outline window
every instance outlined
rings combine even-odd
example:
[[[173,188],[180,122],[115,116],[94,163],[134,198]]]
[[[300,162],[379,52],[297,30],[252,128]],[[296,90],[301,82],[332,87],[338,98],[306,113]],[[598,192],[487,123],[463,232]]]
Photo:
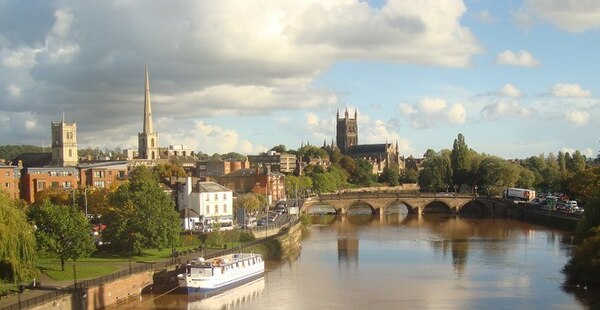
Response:
[[[94,187],[103,188],[105,187],[105,182],[103,181],[94,181]]]
[[[206,201],[210,201],[210,195],[206,194],[205,197],[206,197]]]
[[[8,176],[6,177],[10,176],[10,172],[8,171],[6,171],[5,174],[5,176]]]
[[[206,214],[210,214],[210,207],[208,204],[205,209],[206,209],[205,212]]]
[[[37,189],[38,191],[43,190],[46,188],[46,182],[44,181],[38,181],[37,184]]]
[[[105,175],[105,171],[94,171],[94,177],[101,178],[103,178]]]
[[[65,181],[67,182],[64,182],[63,186],[66,190],[67,189],[71,188],[71,183],[70,181]]]
[[[226,200],[227,198],[227,194],[225,193],[223,193],[223,199]]]
[[[152,137],[151,142],[151,147],[154,148],[154,140]]]
[[[10,187],[10,183],[8,182],[6,182],[5,185],[5,187],[9,188]]]
[[[227,213],[227,206],[225,203],[223,206],[223,213]]]
[[[51,182],[51,187],[54,188],[58,188],[59,186],[59,182],[55,181]]]
[[[218,200],[218,194],[214,194],[214,199],[215,201]]]
[[[67,156],[72,157],[73,156],[72,153],[72,149],[69,149],[68,152],[69,155]]]

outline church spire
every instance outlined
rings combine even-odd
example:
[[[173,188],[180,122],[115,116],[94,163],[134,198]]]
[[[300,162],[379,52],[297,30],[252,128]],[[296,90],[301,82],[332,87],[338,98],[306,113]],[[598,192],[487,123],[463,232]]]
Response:
[[[144,122],[143,133],[153,133],[152,118],[151,104],[150,95],[149,78],[148,67],[146,63],[145,68],[145,89],[144,112]]]

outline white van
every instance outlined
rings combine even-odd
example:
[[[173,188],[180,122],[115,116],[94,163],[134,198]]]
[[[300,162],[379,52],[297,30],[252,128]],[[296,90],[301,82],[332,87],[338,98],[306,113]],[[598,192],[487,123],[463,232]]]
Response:
[[[254,217],[249,217],[248,219],[247,217],[245,224],[244,223],[244,228],[251,229],[257,226],[257,219]]]

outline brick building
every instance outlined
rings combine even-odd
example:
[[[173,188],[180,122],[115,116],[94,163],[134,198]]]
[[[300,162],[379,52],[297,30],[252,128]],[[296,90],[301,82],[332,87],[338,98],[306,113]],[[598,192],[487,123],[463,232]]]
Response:
[[[16,166],[6,165],[4,163],[0,163],[0,188],[8,194],[11,198],[15,199],[19,199],[20,195],[19,183],[20,179],[20,167]]]
[[[36,194],[40,191],[50,188],[68,190],[76,188],[79,181],[79,174],[77,168],[71,167],[29,167],[23,169],[21,175],[21,190],[20,195],[22,199],[29,203],[35,202]]]
[[[84,187],[89,187],[102,188],[110,186],[112,183],[126,179],[128,175],[128,167],[127,161],[106,161],[108,162],[86,163],[80,164],[77,168],[79,172],[79,186]]]

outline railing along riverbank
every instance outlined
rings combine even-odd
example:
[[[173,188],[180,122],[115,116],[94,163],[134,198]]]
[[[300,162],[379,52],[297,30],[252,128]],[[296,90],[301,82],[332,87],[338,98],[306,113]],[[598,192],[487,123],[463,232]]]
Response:
[[[137,263],[133,267],[130,263],[130,267],[104,276],[92,279],[80,281],[65,287],[37,287],[41,290],[30,290],[35,293],[39,292],[43,289],[55,289],[49,292],[24,298],[22,294],[18,294],[18,299],[12,304],[0,307],[1,310],[10,310],[25,309],[39,306],[70,295],[81,298],[86,293],[88,288],[94,286],[99,286],[142,272],[159,270],[172,268],[185,263],[189,260],[198,258],[202,256],[207,259],[229,254],[237,253],[246,248],[252,247],[277,238],[286,234],[289,228],[299,222],[299,218],[293,217],[287,222],[269,227],[269,229],[279,228],[278,233],[263,238],[259,238],[227,249],[219,250],[204,249],[200,247],[194,250],[180,252],[178,256],[161,262],[149,262]]]

